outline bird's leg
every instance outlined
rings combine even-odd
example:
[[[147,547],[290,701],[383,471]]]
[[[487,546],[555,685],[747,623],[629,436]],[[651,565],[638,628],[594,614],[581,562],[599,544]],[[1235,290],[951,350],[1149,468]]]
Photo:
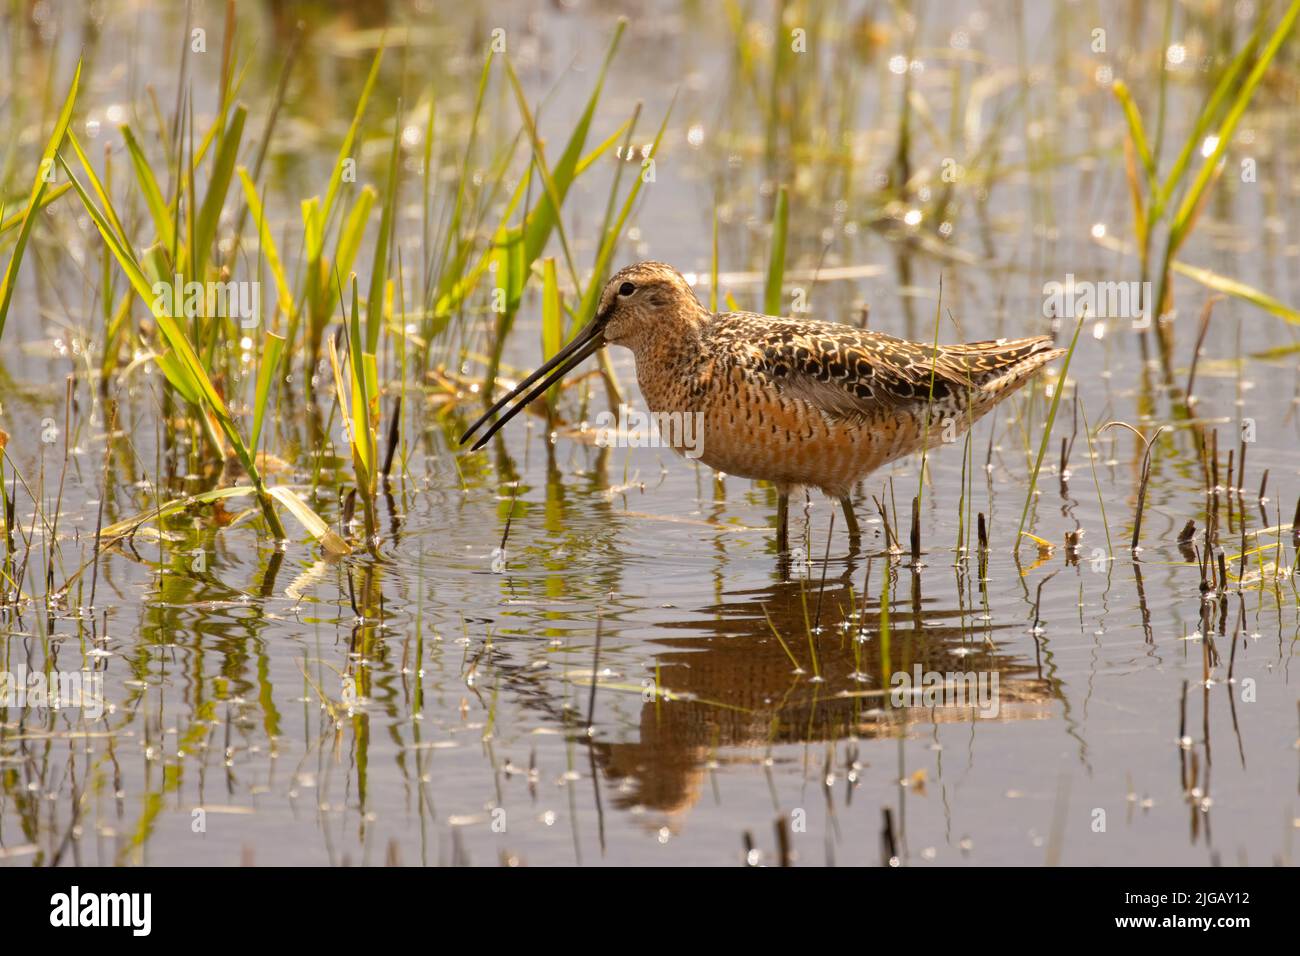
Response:
[[[789,550],[788,533],[789,503],[789,489],[782,490],[778,489],[777,523],[777,552],[784,554]]]
[[[850,496],[846,494],[839,499],[843,513],[849,536],[851,541],[855,542],[860,539],[860,528],[855,513],[853,504]]]

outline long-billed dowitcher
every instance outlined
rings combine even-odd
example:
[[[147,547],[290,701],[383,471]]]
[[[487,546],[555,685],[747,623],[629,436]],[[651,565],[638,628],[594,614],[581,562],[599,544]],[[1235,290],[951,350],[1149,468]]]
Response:
[[[711,313],[699,301],[683,276],[666,264],[646,260],[623,269],[607,282],[593,319],[560,352],[517,385],[463,433],[462,444],[503,408],[518,399],[472,446],[480,449],[505,423],[578,364],[609,343],[633,351],[638,382],[651,413],[695,415],[703,432],[699,460],[723,473],[772,482],[778,490],[778,549],[787,551],[789,495],[798,486],[816,487],[841,503],[851,537],[860,534],[849,495],[853,484],[884,464],[957,435],[1026,382],[1040,367],[1064,353],[1046,335],[934,347],[826,321],[780,318],[744,312]]]

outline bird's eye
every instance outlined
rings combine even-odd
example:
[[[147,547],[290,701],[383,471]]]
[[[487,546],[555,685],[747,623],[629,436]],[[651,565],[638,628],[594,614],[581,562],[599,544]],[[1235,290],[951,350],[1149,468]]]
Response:
[[[621,296],[629,296],[635,292],[636,286],[631,282],[623,282],[619,288],[618,293]]]

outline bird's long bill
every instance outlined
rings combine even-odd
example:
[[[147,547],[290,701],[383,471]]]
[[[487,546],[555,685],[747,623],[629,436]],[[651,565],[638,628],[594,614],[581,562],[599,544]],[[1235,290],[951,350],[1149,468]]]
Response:
[[[468,427],[460,438],[460,443],[464,444],[478,429],[510,403],[515,403],[478,438],[471,450],[477,450],[487,443],[501,427],[561,378],[604,345],[605,317],[598,315],[566,346],[550,360],[529,375],[510,392],[494,404],[481,417]]]

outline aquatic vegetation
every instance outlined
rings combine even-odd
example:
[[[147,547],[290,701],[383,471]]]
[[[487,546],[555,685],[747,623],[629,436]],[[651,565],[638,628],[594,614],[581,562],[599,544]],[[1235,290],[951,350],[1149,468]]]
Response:
[[[1148,140],[1140,112],[1125,82],[1116,80],[1113,87],[1127,123],[1126,166],[1134,213],[1134,226],[1144,281],[1152,275],[1151,249],[1157,224],[1167,225],[1164,248],[1156,275],[1158,281],[1155,303],[1161,358],[1167,375],[1171,371],[1172,332],[1168,318],[1173,306],[1172,273],[1176,255],[1193,231],[1212,188],[1224,170],[1223,157],[1244,114],[1268,68],[1300,16],[1300,2],[1292,1],[1265,41],[1267,20],[1260,18],[1248,39],[1223,71],[1196,118],[1166,176],[1161,180],[1158,165],[1161,158]],[[1241,297],[1292,322],[1300,322],[1300,313],[1241,283],[1191,266],[1180,270],[1215,290]],[[1193,157],[1199,152],[1204,160],[1191,179]],[[1167,75],[1162,60],[1160,74],[1162,101]],[[1164,123],[1163,110],[1158,121]]]

